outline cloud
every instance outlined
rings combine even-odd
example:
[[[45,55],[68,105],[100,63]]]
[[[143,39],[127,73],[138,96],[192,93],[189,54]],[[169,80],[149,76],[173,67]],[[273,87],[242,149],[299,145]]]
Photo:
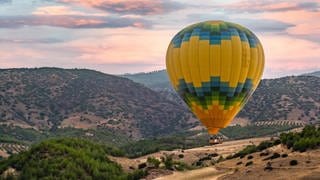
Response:
[[[76,58],[83,63],[104,64],[111,64],[109,63],[121,64],[148,63],[148,64],[157,62],[161,61],[164,66],[164,59],[166,51],[167,46],[169,43],[174,32],[166,30],[158,30],[136,29],[129,27],[120,29],[116,32],[110,30],[106,30],[105,35],[100,35],[96,37],[89,37],[85,39],[81,39],[68,42],[65,46],[71,49],[77,50],[78,54]]]
[[[31,15],[27,16],[16,16],[0,17],[0,28],[19,28],[25,26],[49,26],[69,28],[118,28],[127,27],[148,28],[152,26],[150,22],[142,19],[124,18],[110,17],[88,16],[81,16],[59,15],[50,16],[44,15]]]
[[[6,43],[23,44],[33,44],[37,43],[46,44],[59,43],[64,42],[64,40],[53,38],[34,39],[29,38],[31,39],[26,38],[22,39],[17,38],[13,39],[5,38],[0,38],[0,43]]]
[[[108,12],[122,14],[129,14],[146,15],[150,15],[165,14],[171,12],[172,12],[185,8],[185,5],[181,3],[169,0],[134,0],[136,1],[130,0],[107,0],[109,1],[101,0],[96,0],[92,1],[84,0],[56,0],[59,2],[68,3],[79,4],[102,10]]]
[[[320,44],[320,24],[316,22],[318,22],[320,18],[320,11],[310,11],[300,10],[297,10],[293,11],[282,12],[264,13],[262,17],[281,21],[285,23],[294,24],[294,26],[290,27],[286,30],[287,34],[288,34],[297,38],[301,38],[316,42]]]
[[[301,72],[305,71],[309,69],[320,69],[319,59],[320,49],[320,45],[317,43],[302,39],[298,39],[287,35],[264,35],[260,39],[264,47],[266,62],[265,66],[269,73],[264,76],[267,77],[278,77],[282,75],[294,72]]]
[[[13,2],[11,1],[13,0],[0,0],[0,4],[9,3]]]
[[[86,12],[73,10],[71,7],[64,6],[58,5],[60,6],[45,6],[39,7],[31,14],[38,15],[67,15],[84,16],[105,16],[108,14],[106,13],[88,13]]]
[[[282,12],[296,10],[317,11],[319,7],[319,2],[312,1],[300,2],[296,0],[288,1],[269,0],[261,1],[254,1],[246,0],[244,1],[237,2],[235,3],[231,3],[227,5],[224,5],[223,8],[227,10],[225,11],[244,12],[254,13],[267,12]]]
[[[189,14],[187,17],[188,21],[193,22],[194,22],[200,19],[203,21],[217,19],[236,23],[240,24],[246,27],[255,32],[281,32],[285,31],[289,28],[294,26],[293,24],[284,22],[277,20],[261,18],[257,19],[250,18],[252,19],[246,18],[236,18],[223,15],[210,14],[202,13],[203,14],[199,13],[195,14]]]
[[[237,19],[239,20],[235,20],[235,22],[239,22],[239,24],[241,24],[251,29],[256,32],[281,32],[286,30],[289,28],[294,26],[295,25],[276,20],[268,19]]]

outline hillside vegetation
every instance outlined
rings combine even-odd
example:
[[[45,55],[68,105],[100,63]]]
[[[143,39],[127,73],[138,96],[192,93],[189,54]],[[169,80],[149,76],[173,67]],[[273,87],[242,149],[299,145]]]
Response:
[[[194,125],[190,121],[191,114],[182,107],[171,101],[167,100],[155,92],[143,86],[125,78],[104,74],[96,71],[79,69],[37,68],[35,69],[6,69],[0,70],[0,124],[12,124],[24,128],[32,128],[43,131],[54,130],[66,127],[73,127],[83,129],[92,129],[103,128],[111,132],[121,133],[133,139],[157,136],[187,129]]]
[[[122,170],[121,166],[110,160],[106,155],[121,156],[122,152],[118,150],[101,144],[97,144],[86,140],[74,139],[67,139],[53,139],[45,141],[33,146],[30,150],[21,153],[17,155],[13,155],[9,159],[0,161],[0,173],[4,179],[11,177],[21,179],[132,179],[140,177],[144,173],[141,171],[137,171],[132,174],[127,174]],[[10,173],[3,173],[12,167],[14,170],[11,169]]]
[[[316,121],[320,121],[320,82],[319,71],[301,76],[294,76],[272,79],[265,79],[261,81],[253,96],[249,100],[237,117],[247,119],[253,121],[276,121],[281,120],[300,121],[306,123],[315,123]],[[154,89],[164,96],[171,100],[176,102],[187,109],[178,96],[172,89],[165,87],[170,86],[167,76],[165,78],[166,72],[165,70],[151,73],[144,73],[134,74],[127,77],[150,88]],[[164,84],[167,83],[162,89],[160,84]],[[159,86],[154,84],[159,84]]]

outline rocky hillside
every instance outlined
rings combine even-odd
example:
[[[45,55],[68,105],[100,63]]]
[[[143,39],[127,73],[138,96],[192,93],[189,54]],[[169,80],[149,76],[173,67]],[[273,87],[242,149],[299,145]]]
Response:
[[[302,121],[306,123],[312,123],[316,121],[320,121],[320,77],[317,77],[320,71],[312,73],[303,76],[295,76],[262,80],[259,86],[251,99],[237,117],[255,121],[270,121],[279,120]],[[142,83],[148,87],[153,89],[169,99],[175,101],[183,106],[184,106],[181,100],[171,88],[154,88],[159,86],[153,84],[156,83],[162,84],[168,82],[168,79],[164,77],[165,71],[159,71],[152,73],[148,73],[126,76],[129,78],[137,82]],[[149,85],[152,81],[153,85]],[[168,84],[163,87],[166,87],[170,84]]]
[[[174,102],[165,99],[155,92],[143,86],[125,78],[104,74],[96,71],[80,69],[72,69],[68,70],[55,68],[41,68],[37,69],[6,69],[0,70],[0,124],[13,124],[25,128],[30,127],[40,130],[46,130],[67,127],[73,127],[85,129],[91,128],[103,128],[120,132],[134,138],[140,138],[166,134],[189,128],[193,123],[189,121],[192,114],[186,112],[185,108]]]
[[[290,120],[294,121],[299,120],[309,123],[312,123],[320,120],[320,78],[316,77],[308,76],[293,76],[291,77],[287,77],[275,79],[262,80],[259,86],[254,94],[245,107],[238,116],[241,117],[245,117],[250,119],[254,121],[263,120]]]

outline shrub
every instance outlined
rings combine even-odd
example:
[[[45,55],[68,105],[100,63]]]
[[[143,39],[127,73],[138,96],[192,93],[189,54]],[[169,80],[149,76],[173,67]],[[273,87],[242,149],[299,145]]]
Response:
[[[263,160],[263,161],[268,160],[270,160],[275,159],[280,157],[280,154],[278,153],[274,153],[273,155],[268,157],[264,159]]]
[[[138,165],[138,169],[142,169],[146,167],[148,165],[146,163],[142,163]]]
[[[229,155],[225,158],[228,160],[232,159],[233,157],[233,155]]]
[[[257,147],[254,145],[249,145],[245,147],[245,148],[234,155],[235,158],[238,157],[242,158],[246,156],[247,154],[251,154],[252,153],[257,152]]]
[[[219,156],[218,161],[217,159],[217,163],[224,161],[224,160],[223,156]]]
[[[286,145],[288,148],[292,148],[294,151],[298,151],[303,152],[307,150],[308,149],[312,149],[320,146],[320,131],[319,127],[318,129],[314,126],[307,126],[299,133],[291,133],[293,132],[288,133],[284,133],[280,135],[280,139],[282,144]]]
[[[272,166],[267,166],[263,169],[266,171],[272,171],[273,170]]]
[[[269,152],[262,152],[261,151],[260,156],[268,156],[269,154]]]
[[[245,166],[249,166],[253,164],[253,161],[250,161],[246,163]]]
[[[275,152],[270,158],[273,159],[279,158],[280,156],[280,154]]]
[[[281,140],[280,139],[276,139],[273,143],[273,145],[277,145],[281,144]]]
[[[173,170],[173,159],[172,158],[173,154],[167,155],[166,153],[165,156],[162,156],[161,159],[164,164],[166,169],[171,170]]]
[[[274,144],[270,141],[264,141],[260,143],[257,147],[257,151],[261,151],[273,146]]]
[[[218,153],[213,153],[208,155],[210,157],[217,157],[218,155]]]
[[[141,170],[136,170],[131,173],[129,175],[128,173],[127,180],[136,180],[141,179],[146,176],[148,175],[147,171]]]
[[[241,165],[242,163],[242,161],[240,161],[235,164],[237,165]]]
[[[184,158],[184,155],[183,154],[179,154],[178,157],[180,158]]]
[[[294,166],[298,164],[298,161],[296,160],[291,160],[290,163],[291,166]]]
[[[288,157],[288,154],[282,154],[281,157],[284,158]]]
[[[179,171],[182,171],[186,169],[188,170],[193,169],[185,163],[183,162],[174,162],[174,168]]]
[[[161,162],[157,159],[153,157],[148,157],[147,159],[147,163],[156,168],[158,168]]]
[[[253,159],[253,157],[254,156],[250,155],[246,158],[249,160],[249,159]]]

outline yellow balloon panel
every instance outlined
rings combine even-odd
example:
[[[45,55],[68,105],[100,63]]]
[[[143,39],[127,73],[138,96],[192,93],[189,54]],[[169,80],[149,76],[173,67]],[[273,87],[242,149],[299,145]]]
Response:
[[[264,57],[262,45],[256,36],[249,30],[237,24],[220,21],[207,21],[189,26],[178,33],[172,40],[167,51],[166,62],[168,74],[174,88],[184,100],[199,119],[208,129],[210,133],[217,133],[219,129],[227,126],[241,109],[256,88],[262,75],[264,66]]]

